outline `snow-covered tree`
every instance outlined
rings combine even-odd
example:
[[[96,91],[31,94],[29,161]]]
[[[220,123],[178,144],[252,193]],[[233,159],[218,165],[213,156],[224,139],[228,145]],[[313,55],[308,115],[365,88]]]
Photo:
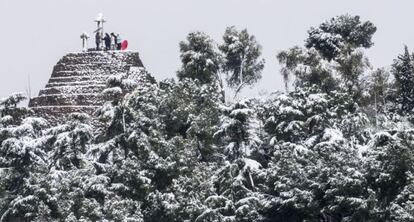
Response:
[[[410,171],[407,176],[407,184],[403,189],[397,196],[395,200],[391,203],[389,208],[390,214],[390,220],[393,221],[414,221],[414,200],[413,196],[414,190],[414,179],[412,174]]]
[[[260,59],[262,49],[254,35],[250,35],[246,29],[239,31],[233,26],[227,28],[223,36],[224,43],[218,47],[224,56],[224,63],[222,67],[223,71],[227,74],[227,82],[230,87],[234,88],[237,94],[241,89],[247,85],[252,85],[261,79],[261,73],[264,67],[265,62],[264,59]]]
[[[284,51],[279,52],[277,55],[278,62],[282,65],[281,72],[283,76],[285,83],[285,88],[287,92],[289,86],[289,82],[293,74],[294,80],[294,87],[310,87],[315,86],[319,88],[324,92],[328,92],[334,90],[337,86],[337,81],[333,75],[331,66],[328,62],[324,61],[320,54],[314,49],[309,49],[309,50],[296,46],[292,48]]]
[[[11,124],[18,125],[25,116],[31,112],[25,107],[21,107],[17,106],[22,102],[28,98],[22,93],[14,93],[8,97],[0,99],[0,125],[7,125]]]
[[[199,80],[201,84],[212,83],[216,83],[220,80],[218,74],[220,66],[220,57],[218,53],[214,42],[209,36],[202,32],[192,32],[187,35],[186,41],[182,41],[179,45],[181,54],[180,56],[182,64],[181,69],[176,73],[179,79],[189,78],[195,80],[195,79]]]
[[[297,47],[278,53],[277,58],[282,66],[281,72],[284,77],[286,86],[291,74],[296,77],[296,86],[305,87],[310,85],[314,85],[324,92],[329,92],[336,89],[343,89],[350,94],[356,99],[360,98],[363,90],[360,84],[360,79],[362,75],[371,66],[368,60],[364,55],[362,49],[371,47],[373,44],[371,40],[376,28],[371,22],[367,21],[363,23],[360,20],[359,16],[341,15],[324,22],[317,28],[312,27],[308,32],[309,36],[306,40],[305,49]]]
[[[125,105],[127,94],[131,93],[137,86],[140,81],[142,84],[149,83],[154,84],[155,80],[145,69],[141,68],[131,68],[129,72],[122,75],[112,76],[107,80],[107,84],[106,88],[101,92],[106,101],[104,105],[96,112],[102,122],[106,123],[106,138],[112,138],[116,135],[118,135],[126,131],[126,124],[128,116],[125,109]]]
[[[92,134],[93,129],[87,122],[90,117],[85,114],[81,113],[74,113],[70,115],[70,119],[65,126],[60,126],[65,129],[56,136],[56,140],[54,145],[54,149],[52,152],[53,166],[59,169],[63,170],[67,170],[75,168],[81,168],[84,163],[84,156],[87,151],[87,145],[88,145],[93,133]]]
[[[376,31],[376,27],[370,21],[362,22],[359,16],[352,16],[348,14],[337,16],[322,23],[317,27],[312,27],[308,32],[308,37],[306,40],[306,48],[314,48],[325,58],[330,61],[338,59],[341,54],[345,52],[349,54],[359,47],[368,48],[373,45],[372,38],[373,35]]]
[[[92,117],[83,113],[71,113],[61,125],[35,117],[29,109],[17,105],[24,97],[19,93],[0,101],[0,221],[132,221],[136,222],[181,221],[261,222],[274,221],[414,221],[414,133],[410,81],[413,70],[412,56],[407,51],[395,61],[391,70],[396,79],[391,85],[386,68],[367,73],[369,67],[362,50],[372,45],[371,38],[376,28],[369,22],[361,22],[358,17],[346,15],[333,18],[310,30],[305,47],[295,47],[277,54],[286,78],[294,77],[295,89],[285,93],[277,92],[264,96],[224,103],[220,94],[219,57],[213,42],[205,34],[193,33],[181,44],[183,65],[179,73],[179,82],[169,79],[158,82],[143,68],[131,68],[128,72],[108,78],[107,87],[102,93],[105,102]],[[260,55],[260,47],[247,32],[229,28],[226,33],[222,51],[226,59],[228,76],[237,75],[244,78],[250,65],[261,67],[261,61],[255,55]],[[247,51],[255,47],[254,63],[241,63],[240,54]],[[242,81],[237,77],[231,80],[234,87],[257,81],[256,76]]]
[[[190,80],[186,79],[177,83],[173,82],[164,82],[162,87],[163,93],[163,98],[161,103],[160,110],[166,128],[166,132],[169,137],[180,136],[189,139],[199,154],[201,160],[205,161],[209,160],[216,150],[213,135],[216,130],[219,119],[220,112],[219,107],[221,103],[220,95],[216,87],[213,85],[206,84],[200,85],[197,80]]]
[[[361,85],[361,79],[366,71],[371,68],[371,66],[367,57],[365,57],[363,50],[355,50],[348,53],[344,53],[340,55],[337,61],[335,68],[341,77],[342,80],[339,86],[343,89],[348,93],[352,95],[355,100],[359,101],[362,95],[365,90]]]
[[[232,105],[228,107],[222,106],[224,115],[222,117],[220,126],[214,136],[219,138],[219,139],[224,146],[224,152],[229,160],[233,160],[244,157],[250,155],[251,149],[250,145],[259,141],[251,135],[252,131],[249,131],[251,124],[250,120],[253,115],[253,109],[248,106],[248,101],[243,100]]]
[[[405,46],[403,54],[399,55],[397,59],[395,59],[392,65],[391,73],[394,75],[396,83],[397,93],[397,101],[400,107],[401,111],[405,113],[411,111],[414,107],[414,70],[413,59],[408,50],[408,46]]]
[[[393,135],[388,132],[380,132],[376,134],[369,144],[369,149],[366,150],[364,164],[367,170],[366,178],[367,178],[369,188],[375,191],[376,198],[378,202],[377,210],[380,212],[378,220],[390,220],[388,211],[395,211],[391,214],[396,214],[394,204],[399,202],[403,204],[405,192],[409,189],[412,178],[410,177],[414,169],[414,153],[413,146],[414,142],[412,129],[408,131],[398,131]],[[404,206],[408,209],[411,206]]]
[[[48,124],[44,119],[29,117],[24,119],[20,125],[0,128],[0,183],[2,191],[0,205],[0,221],[7,221],[32,220],[38,216],[43,214],[47,214],[47,198],[45,195],[45,190],[38,186],[39,181],[42,181],[42,176],[47,172],[48,164],[48,156],[44,149],[47,145],[48,139],[42,137],[43,133],[42,130],[46,128]]]
[[[343,80],[343,85],[348,91],[348,93],[356,94],[353,98],[359,98],[361,93],[360,91],[359,80],[360,76],[364,73],[365,69],[370,67],[368,60],[361,49],[365,48],[369,48],[373,45],[372,38],[373,35],[376,31],[376,27],[369,21],[361,22],[359,16],[352,16],[348,14],[338,16],[324,22],[317,27],[312,27],[308,32],[309,35],[306,41],[306,48],[315,48],[326,60],[331,61],[333,60],[337,62],[336,68]]]
[[[365,85],[368,89],[367,95],[364,95],[368,101],[366,102],[369,104],[374,104],[377,108],[378,110],[382,110],[383,112],[385,104],[386,106],[387,101],[394,97],[394,92],[392,92],[392,88],[390,76],[389,72],[383,68],[379,68],[370,74],[365,81],[366,81]]]

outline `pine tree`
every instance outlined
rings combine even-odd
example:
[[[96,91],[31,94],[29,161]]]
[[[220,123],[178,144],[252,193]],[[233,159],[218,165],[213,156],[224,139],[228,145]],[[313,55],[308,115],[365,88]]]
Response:
[[[22,93],[14,93],[8,97],[0,99],[0,124],[4,124],[9,125],[7,124],[19,125],[24,118],[29,114],[30,114],[30,110],[25,107],[21,107],[17,106],[22,102],[28,98]]]
[[[43,188],[38,185],[39,181],[42,181],[48,168],[48,158],[44,148],[47,146],[48,138],[42,138],[43,130],[49,125],[44,119],[38,118],[28,117],[23,120],[20,125],[0,128],[0,181],[2,193],[0,196],[0,221],[8,221],[31,220],[43,214],[48,214],[48,201]]]
[[[250,115],[252,115],[253,111],[249,106],[247,101],[243,100],[232,105],[228,107],[223,107],[224,114],[221,119],[221,125],[217,132],[213,136],[220,138],[220,140],[224,145],[224,152],[229,160],[234,160],[248,156],[250,153],[250,147],[248,144],[250,137],[249,133],[250,119]]]
[[[81,113],[72,113],[70,118],[66,125],[60,128],[65,130],[57,135],[56,140],[54,145],[55,149],[52,152],[53,166],[57,169],[65,170],[69,170],[75,168],[80,169],[85,162],[84,157],[87,151],[87,146],[89,145],[92,134],[92,127],[88,124],[89,116],[85,114]]]
[[[390,219],[393,221],[414,221],[414,197],[413,199],[412,195],[414,192],[414,178],[411,172],[409,173],[408,174],[408,179],[407,184],[396,198],[390,205],[389,212],[390,210]]]
[[[397,91],[397,101],[400,107],[401,112],[404,113],[410,112],[414,107],[414,72],[413,59],[408,50],[408,46],[405,46],[403,54],[399,55],[397,59],[395,59],[392,65],[391,73],[394,75],[396,83]]]
[[[131,93],[137,86],[137,83],[141,82],[143,84],[155,84],[155,79],[143,68],[131,68],[129,72],[122,75],[116,76],[110,76],[107,81],[106,88],[101,92],[106,101],[102,107],[97,110],[96,114],[100,119],[100,120],[105,123],[107,128],[105,129],[106,133],[105,138],[111,138],[126,132],[126,126],[127,118],[129,118],[128,114],[125,109],[126,108],[125,104],[127,95]]]
[[[364,164],[367,170],[367,176],[368,186],[375,191],[376,198],[378,201],[378,209],[381,213],[380,215],[382,220],[390,220],[388,211],[391,203],[394,201],[401,201],[400,193],[408,186],[412,179],[410,176],[414,170],[413,139],[413,131],[398,131],[393,135],[387,132],[381,132],[376,134],[370,143],[370,149],[367,150]]]
[[[217,89],[214,85],[206,84],[200,85],[198,80],[185,79],[177,83],[171,81],[162,83],[162,89],[163,93],[161,94],[162,100],[160,106],[161,117],[165,124],[167,136],[171,138],[175,136],[181,136],[190,141],[197,150],[202,161],[208,161],[216,151],[214,144],[215,140],[213,137],[219,118],[220,112],[219,107],[221,103],[220,96]]]

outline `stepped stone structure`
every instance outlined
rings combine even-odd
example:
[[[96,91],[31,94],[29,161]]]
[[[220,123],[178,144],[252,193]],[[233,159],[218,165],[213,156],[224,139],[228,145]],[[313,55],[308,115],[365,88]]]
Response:
[[[66,55],[54,66],[52,74],[45,88],[40,91],[38,96],[31,99],[29,103],[29,107],[41,116],[49,118],[59,118],[73,112],[83,112],[91,114],[100,106],[105,102],[100,94],[105,87],[106,82],[109,76],[127,73],[134,67],[144,67],[137,52],[125,51],[89,51],[91,52],[71,53]]]

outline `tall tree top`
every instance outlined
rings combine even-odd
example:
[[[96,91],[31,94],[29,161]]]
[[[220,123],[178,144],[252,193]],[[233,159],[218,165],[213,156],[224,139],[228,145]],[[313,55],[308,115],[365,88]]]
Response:
[[[220,63],[220,59],[218,54],[215,49],[215,45],[213,41],[209,36],[202,32],[190,32],[185,41],[180,42],[179,46],[180,48],[182,65],[181,69],[177,72],[177,76],[181,79],[185,78],[198,79],[202,83],[211,83],[216,77],[216,75],[219,70]]]
[[[312,27],[308,32],[309,36],[306,42],[305,46],[309,48],[313,47],[319,51],[326,59],[330,60],[335,59],[345,48],[350,52],[354,49],[359,47],[368,48],[373,45],[372,38],[377,29],[374,24],[369,21],[361,22],[359,16],[352,16],[348,14],[337,16],[324,22],[317,27]]]
[[[224,43],[219,47],[224,56],[223,71],[229,75],[227,79],[229,87],[238,88],[237,92],[245,85],[251,85],[257,82],[261,77],[261,73],[264,67],[265,61],[260,58],[262,51],[262,47],[257,41],[254,35],[250,35],[246,29],[239,31],[233,26],[227,28],[223,36]]]

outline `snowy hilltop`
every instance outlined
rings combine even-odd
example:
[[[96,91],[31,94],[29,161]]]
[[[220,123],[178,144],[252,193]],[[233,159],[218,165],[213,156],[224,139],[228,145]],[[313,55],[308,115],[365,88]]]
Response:
[[[192,32],[180,44],[182,66],[177,73],[177,79],[156,80],[142,67],[132,67],[126,75],[115,75],[106,79],[98,93],[102,101],[93,112],[68,112],[65,121],[61,124],[40,117],[34,109],[17,106],[25,97],[18,93],[0,101],[0,221],[68,221],[213,222],[330,221],[414,221],[414,57],[407,47],[389,68],[373,69],[364,53],[371,46],[376,27],[370,21],[361,21],[358,16],[344,15],[332,18],[309,30],[305,45],[281,51],[277,55],[286,84],[287,92],[276,92],[259,98],[239,99],[240,90],[259,81],[265,62],[261,58],[261,46],[247,30],[238,30],[234,27],[227,28],[219,45],[203,32]]]

